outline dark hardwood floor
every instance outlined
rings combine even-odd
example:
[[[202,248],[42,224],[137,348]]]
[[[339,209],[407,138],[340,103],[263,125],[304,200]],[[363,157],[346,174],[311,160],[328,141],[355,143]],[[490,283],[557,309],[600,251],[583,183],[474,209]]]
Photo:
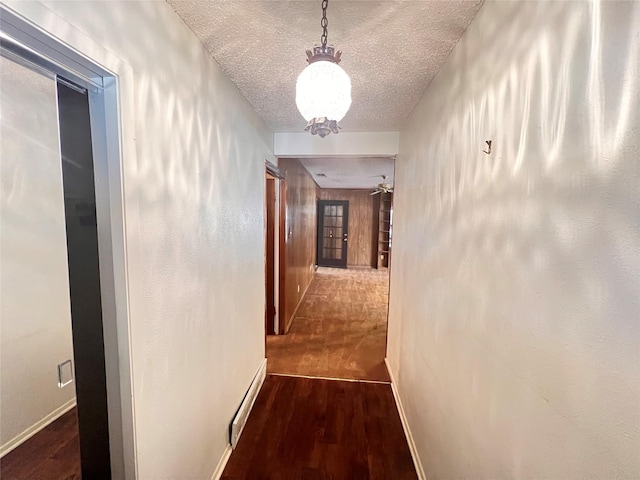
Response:
[[[237,447],[231,456],[223,474],[222,479],[334,480],[417,479],[414,466],[389,384],[342,381],[275,375],[268,375]],[[384,364],[388,279],[387,273],[369,269],[320,269],[300,308],[289,335],[270,337],[268,342],[269,372],[274,373],[390,381]],[[2,480],[75,480],[81,478],[76,409],[69,412],[0,460],[0,476]]]
[[[339,381],[269,375],[257,399],[237,447],[231,456],[221,479],[281,479],[285,480],[306,479],[342,479],[346,480],[383,479],[417,479],[411,456],[389,384]]]
[[[274,479],[290,480],[303,479],[334,480],[387,479],[400,480],[417,478],[389,384],[340,381],[269,375],[257,399],[238,446],[231,456],[222,477],[227,480],[248,479]],[[4,480],[78,480],[81,478],[76,409],[69,412],[8,454],[0,460],[0,477]]]
[[[78,429],[76,409],[75,408],[65,414],[9,453],[0,460],[0,479],[5,480],[74,480],[81,479]]]

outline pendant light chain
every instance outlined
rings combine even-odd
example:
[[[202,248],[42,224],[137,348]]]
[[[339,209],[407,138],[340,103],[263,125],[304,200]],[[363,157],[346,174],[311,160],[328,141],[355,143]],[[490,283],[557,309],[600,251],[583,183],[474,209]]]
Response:
[[[307,122],[306,131],[323,138],[332,133],[337,134],[341,128],[338,123],[348,111],[351,105],[351,81],[348,75],[339,65],[341,58],[341,52],[328,44],[328,23],[327,16],[328,0],[322,0],[322,18],[320,24],[322,28],[321,43],[306,51],[308,65],[300,74],[296,83],[296,106]]]
[[[324,51],[326,51],[328,32],[328,20],[326,14],[327,9],[328,5],[328,0],[322,0],[322,10],[323,12],[321,21],[321,25],[323,29],[323,32],[321,36],[321,44]]]

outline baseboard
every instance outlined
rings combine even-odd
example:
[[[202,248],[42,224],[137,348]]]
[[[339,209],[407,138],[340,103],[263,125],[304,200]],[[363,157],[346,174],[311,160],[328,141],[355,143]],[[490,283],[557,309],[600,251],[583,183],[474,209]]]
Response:
[[[264,358],[254,377],[244,398],[232,422],[231,429],[230,443],[233,450],[236,447],[256,399],[260,391],[266,377],[267,358]]]
[[[210,480],[219,480],[223,474],[224,470],[233,450],[230,445],[227,445],[223,454]]]
[[[387,358],[385,358],[385,362],[391,381],[391,385],[392,391],[396,404],[403,428],[408,444],[417,474],[420,480],[426,480],[426,478],[416,447],[406,416],[397,387],[397,384]]]
[[[285,326],[284,334],[285,333],[286,334],[289,330],[295,317],[300,306],[302,304],[305,297],[312,283],[315,278],[316,273],[314,270],[311,280],[306,287],[304,291],[289,320]]]
[[[36,423],[1,446],[0,447],[0,457],[2,457],[23,443],[49,425],[76,406],[76,398],[70,400],[58,408]]]
[[[266,377],[267,359],[265,358],[262,362],[255,375],[249,388],[249,392],[243,401],[239,410],[245,409],[246,413],[245,420],[249,416],[259,392],[263,384]],[[224,452],[217,465],[211,478],[211,480],[219,480],[223,473],[227,463],[233,451],[233,448],[230,442],[226,447]],[[244,423],[237,434],[236,441],[238,440],[244,427]],[[250,397],[249,393],[254,393]]]

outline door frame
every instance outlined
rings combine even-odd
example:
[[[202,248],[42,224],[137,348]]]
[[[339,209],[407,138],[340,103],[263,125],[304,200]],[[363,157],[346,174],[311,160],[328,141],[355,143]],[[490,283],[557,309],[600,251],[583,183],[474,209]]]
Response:
[[[266,335],[278,333],[278,301],[277,262],[278,248],[277,244],[278,234],[277,224],[278,210],[278,201],[277,196],[279,180],[267,172],[265,176],[265,289],[266,300],[265,305],[265,329]],[[268,298],[271,294],[271,300]]]
[[[62,76],[87,89],[90,110],[96,203],[96,208],[105,360],[111,473],[114,478],[135,479],[137,475],[134,422],[133,383],[131,368],[131,338],[128,265],[132,264],[130,255],[132,241],[126,242],[126,228],[136,228],[125,220],[124,201],[123,156],[135,165],[135,141],[133,119],[134,94],[131,67],[65,21],[60,19],[55,24],[46,21],[51,18],[51,11],[42,4],[30,3],[15,4],[15,8],[29,17],[25,18],[21,13],[5,5],[0,5],[0,30],[10,38],[2,40],[3,46],[30,62]],[[69,38],[68,31],[74,31],[77,50],[57,38]],[[106,61],[107,65],[100,64],[91,59],[92,51]],[[32,22],[49,25],[50,31],[45,31]]]
[[[274,280],[275,302],[276,313],[274,323],[274,331],[275,335],[281,335],[285,334],[286,325],[281,316],[281,314],[284,310],[286,295],[285,289],[286,257],[286,193],[287,189],[285,173],[272,163],[265,160],[265,172],[276,180],[276,203],[274,225],[276,239],[274,243],[275,254],[274,257]],[[266,201],[266,191],[265,193],[265,203]]]
[[[278,325],[278,334],[283,335],[286,333],[286,321],[281,314],[285,311],[286,299],[286,269],[287,227],[286,223],[287,217],[286,203],[287,193],[287,185],[285,177],[280,179],[279,190],[279,202],[278,249],[278,316],[279,320]]]

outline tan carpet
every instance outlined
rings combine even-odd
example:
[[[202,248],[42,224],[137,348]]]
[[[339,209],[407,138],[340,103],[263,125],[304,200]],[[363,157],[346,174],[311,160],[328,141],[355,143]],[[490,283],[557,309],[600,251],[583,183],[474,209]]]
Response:
[[[351,267],[347,270],[320,267],[298,311],[288,334],[281,336],[267,336],[268,372],[284,374],[365,380],[390,381],[385,364],[388,299],[388,270]]]

